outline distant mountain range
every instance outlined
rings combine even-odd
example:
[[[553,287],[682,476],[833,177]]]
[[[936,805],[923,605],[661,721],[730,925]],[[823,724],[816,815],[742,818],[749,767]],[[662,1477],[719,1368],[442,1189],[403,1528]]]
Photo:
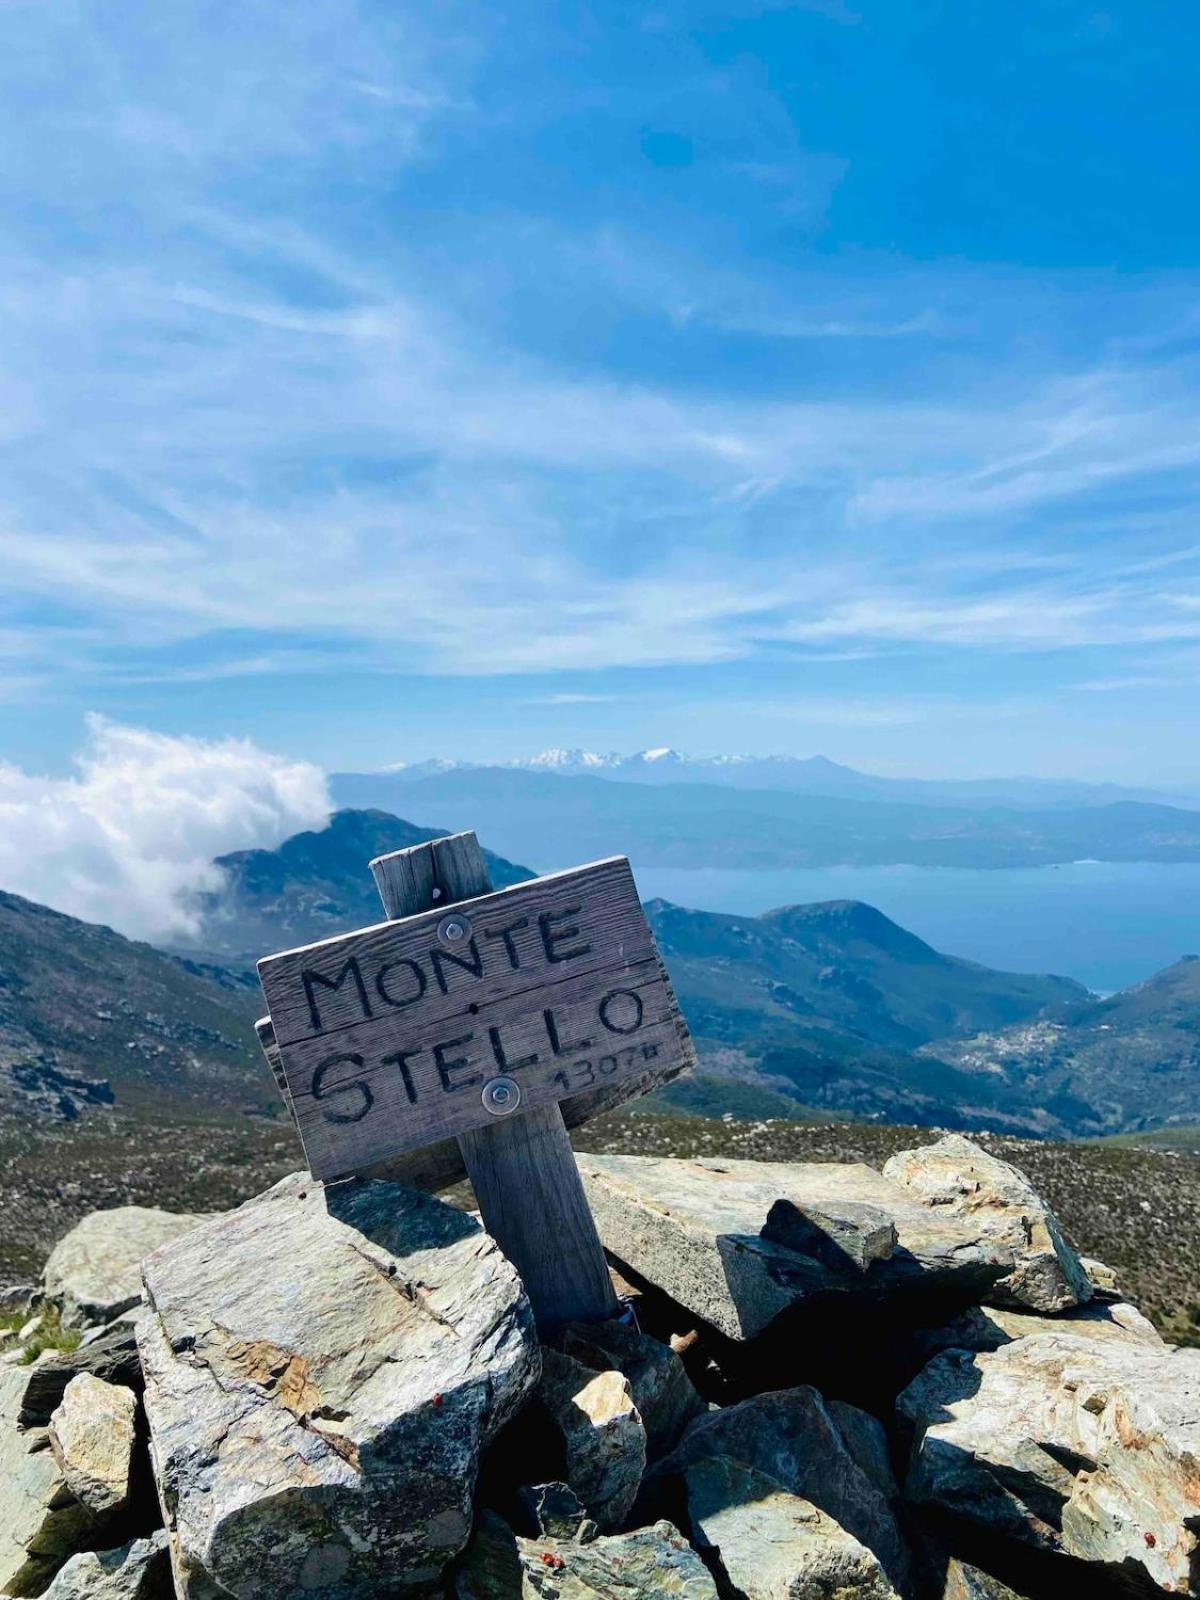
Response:
[[[1100,1134],[1200,1122],[1200,960],[1186,959],[1138,986],[1100,1001],[1070,978],[1007,973],[941,954],[873,908],[851,900],[787,907],[759,917],[720,916],[653,901],[647,912],[700,1050],[700,1073],[663,1091],[666,1104],[713,1114],[818,1116],[994,1129],[1041,1135]],[[10,1127],[82,1118],[93,1130],[240,1123],[280,1111],[251,1029],[263,999],[248,966],[257,955],[379,921],[369,857],[438,835],[392,815],[349,810],[323,830],[296,835],[277,850],[242,852],[222,859],[227,888],[206,903],[201,941],[190,957],[167,954],[10,895],[0,894],[0,1108]],[[497,886],[520,881],[530,873],[502,857],[488,856]]]
[[[1005,973],[941,954],[869,906],[846,901],[786,908],[757,918],[695,912],[655,900],[648,913],[701,1052],[701,1077],[666,1089],[665,1103],[710,1112],[780,1115],[808,1112],[952,1126],[988,1126],[1042,1134],[1097,1132],[1155,1125],[1160,1061],[1176,1062],[1169,1116],[1200,1118],[1200,1065],[1177,1048],[1190,1026],[1200,1027],[1200,994],[1183,996],[1178,1016],[1165,1005],[1166,991],[1153,990],[1148,1008],[1136,989],[1100,1003],[1073,979]],[[368,858],[440,833],[379,812],[340,811],[326,830],[298,835],[279,848],[222,858],[230,888],[212,904],[202,939],[213,960],[242,964],[267,951],[349,930],[379,917]],[[1093,1056],[1068,1063],[1066,1054],[1089,1027],[1112,1049],[1114,1073],[1128,1044],[1140,1063],[1116,1098]],[[491,868],[496,885],[520,881],[529,869],[492,855]],[[1020,1041],[1060,1041],[1060,1065],[1044,1070],[1040,1044],[1023,1052]],[[994,1040],[1008,1052],[1006,1067],[983,1059]]]
[[[550,748],[531,757],[479,763],[443,758],[396,764],[377,774],[334,774],[334,784],[343,804],[359,803],[341,789],[358,778],[382,776],[408,783],[449,773],[493,769],[530,771],[570,777],[585,776],[648,784],[705,783],[731,788],[790,791],[834,798],[853,798],[955,807],[1076,808],[1134,801],[1191,809],[1200,807],[1200,798],[1139,786],[1027,777],[968,780],[893,778],[865,773],[822,757],[727,755],[694,757],[667,746],[626,754],[571,748]]]
[[[421,776],[411,772],[337,775],[330,782],[338,806],[397,811],[426,825],[475,829],[511,860],[525,860],[541,872],[616,853],[628,854],[636,867],[779,869],[844,865],[912,865],[990,868],[1048,865],[1083,860],[1200,862],[1200,812],[1138,800],[1022,808],[989,803],[932,803],[807,792],[793,788],[731,787],[709,781],[626,782],[579,773],[568,778],[548,771],[464,766]]]

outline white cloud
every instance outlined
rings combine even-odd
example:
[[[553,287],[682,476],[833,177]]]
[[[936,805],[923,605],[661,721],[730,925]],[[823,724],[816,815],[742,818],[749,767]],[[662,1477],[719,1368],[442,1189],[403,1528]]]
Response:
[[[615,694],[601,693],[559,692],[539,696],[527,697],[518,703],[530,705],[559,706],[606,704],[615,702],[618,698]]]
[[[231,850],[274,845],[301,828],[323,825],[331,809],[324,776],[315,766],[274,756],[246,740],[209,741],[167,736],[93,717],[73,777],[37,777],[10,765],[0,765],[0,881],[6,889],[88,921],[109,924],[125,934],[160,941],[185,938],[197,930],[195,896],[221,883],[211,858]]]

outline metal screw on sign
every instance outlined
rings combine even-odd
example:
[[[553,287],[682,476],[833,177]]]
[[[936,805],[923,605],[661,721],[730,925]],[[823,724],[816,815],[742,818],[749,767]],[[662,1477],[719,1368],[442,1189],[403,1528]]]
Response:
[[[498,1077],[491,1080],[484,1086],[481,1097],[484,1107],[494,1116],[501,1117],[509,1115],[518,1109],[521,1101],[521,1090],[516,1081],[508,1077]]]
[[[437,928],[437,937],[443,945],[451,946],[469,941],[472,935],[472,927],[469,918],[459,912],[443,917]]]

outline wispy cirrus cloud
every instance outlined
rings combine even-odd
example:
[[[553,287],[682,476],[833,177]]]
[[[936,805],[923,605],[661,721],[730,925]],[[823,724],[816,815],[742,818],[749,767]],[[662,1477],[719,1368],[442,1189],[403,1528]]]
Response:
[[[1190,511],[1200,485],[1199,370],[1186,338],[1186,282],[1112,284],[982,264],[805,251],[852,171],[837,151],[810,151],[750,58],[610,86],[512,82],[514,41],[495,18],[455,5],[430,13],[316,0],[282,16],[258,1],[214,10],[210,26],[135,4],[129,20],[42,7],[24,17],[29,47],[0,64],[16,130],[0,168],[11,227],[0,257],[1,628],[10,699],[71,683],[112,691],[355,674],[461,677],[597,674],[596,686],[513,696],[515,702],[561,708],[615,704],[602,674],[759,666],[766,696],[774,673],[924,656],[954,676],[969,657],[1003,679],[1014,657],[1080,657],[1090,682],[1135,677],[1134,654],[1199,638],[1200,557]],[[637,150],[645,127],[664,130],[655,176],[585,195],[577,149]],[[786,248],[741,253],[722,226],[721,203],[794,231]],[[866,727],[879,698],[812,694],[802,683],[796,703]],[[780,196],[803,190],[804,227]],[[79,87],[68,101],[47,91],[63,77]]]

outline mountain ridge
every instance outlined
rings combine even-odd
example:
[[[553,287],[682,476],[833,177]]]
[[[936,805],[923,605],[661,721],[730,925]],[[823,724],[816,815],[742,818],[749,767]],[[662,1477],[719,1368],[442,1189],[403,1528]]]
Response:
[[[976,805],[1059,806],[1102,805],[1125,799],[1189,809],[1200,808],[1200,797],[1141,786],[1079,780],[1030,777],[963,779],[892,777],[864,772],[819,754],[812,756],[729,754],[694,756],[663,745],[630,753],[591,750],[580,747],[551,747],[529,757],[514,757],[482,762],[439,757],[411,763],[399,762],[380,770],[380,774],[334,773],[333,781],[383,775],[410,782],[453,771],[521,770],[567,776],[587,775],[629,782],[703,782],[743,788],[781,788],[829,796],[906,800],[929,805]]]
[[[419,778],[384,774],[341,775],[330,780],[334,798],[341,807],[391,810],[458,828],[473,827],[509,859],[527,861],[543,872],[611,854],[617,844],[639,866],[761,870],[840,865],[910,865],[988,868],[1063,864],[1084,859],[1112,861],[1200,861],[1200,812],[1137,801],[1041,810],[920,804],[910,801],[808,794],[784,789],[728,788],[711,782],[625,783],[583,773],[569,777],[508,767],[458,768]]]

